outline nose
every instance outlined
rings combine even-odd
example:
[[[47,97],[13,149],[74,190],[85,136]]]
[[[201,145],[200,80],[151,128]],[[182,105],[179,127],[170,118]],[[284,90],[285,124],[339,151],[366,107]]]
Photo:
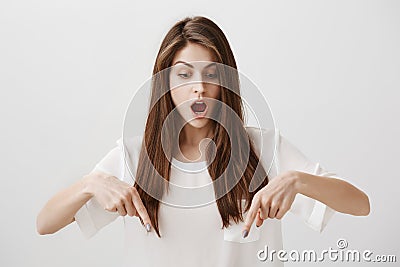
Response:
[[[202,82],[194,84],[192,88],[194,93],[196,94],[200,94],[204,93],[204,86]]]

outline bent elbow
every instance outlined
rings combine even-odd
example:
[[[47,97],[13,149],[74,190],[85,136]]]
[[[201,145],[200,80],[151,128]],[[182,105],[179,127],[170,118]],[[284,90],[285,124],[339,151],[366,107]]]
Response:
[[[39,215],[36,220],[36,230],[39,235],[45,235],[49,233],[47,232],[45,227],[41,221]]]
[[[42,218],[40,217],[40,213],[37,217],[36,222],[36,230],[39,235],[45,235],[54,233],[54,231],[50,231],[48,226],[44,223]]]
[[[41,224],[37,223],[36,224],[36,230],[39,235],[45,235],[49,233],[46,231],[46,230]]]
[[[368,216],[370,213],[370,203],[369,198],[363,191],[362,195],[363,193],[362,207],[359,211],[357,215],[362,216]]]
[[[38,227],[37,226],[37,230],[36,228],[38,234],[41,235],[45,235],[49,233],[45,231],[45,229]]]
[[[48,228],[42,225],[38,225],[37,223],[36,229],[38,234],[41,235],[46,235],[55,233],[57,231],[52,230],[54,231],[48,229]]]
[[[366,196],[365,205],[365,207],[363,211],[363,216],[366,216],[370,214],[370,204],[368,196]]]

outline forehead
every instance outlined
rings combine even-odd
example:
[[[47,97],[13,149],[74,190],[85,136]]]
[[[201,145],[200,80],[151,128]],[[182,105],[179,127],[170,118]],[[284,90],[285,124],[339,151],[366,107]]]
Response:
[[[172,65],[176,65],[177,61],[190,62],[188,63],[195,61],[215,61],[215,58],[211,50],[199,44],[189,42],[186,46],[179,50],[174,56],[172,63]]]

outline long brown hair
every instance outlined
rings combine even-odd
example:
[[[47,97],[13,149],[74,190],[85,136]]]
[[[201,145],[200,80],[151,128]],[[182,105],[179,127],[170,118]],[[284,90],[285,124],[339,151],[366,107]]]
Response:
[[[243,124],[243,104],[240,95],[239,82],[234,79],[231,83],[231,90],[221,90],[221,102],[234,111],[239,119],[239,123],[235,123],[229,115],[226,108],[221,108],[219,120],[224,127],[217,122],[214,127],[214,134],[212,139],[216,146],[208,147],[206,154],[209,173],[213,181],[222,176],[214,186],[215,194],[224,190],[230,183],[236,185],[223,196],[216,200],[222,223],[221,228],[229,226],[231,217],[237,224],[239,220],[243,221],[241,201],[245,199],[247,204],[244,211],[248,210],[255,193],[268,183],[268,177],[263,167],[258,165],[260,160],[254,151],[253,143],[249,141],[249,137]],[[165,191],[164,184],[156,176],[161,176],[168,182],[170,178],[171,158],[172,149],[161,148],[161,137],[162,127],[167,117],[175,107],[168,88],[161,89],[169,84],[168,77],[164,77],[165,80],[156,82],[152,85],[149,111],[145,127],[144,135],[136,172],[134,186],[137,190],[150,217],[151,222],[158,236],[161,237],[158,221],[158,212],[161,198]],[[175,54],[190,42],[202,45],[211,51],[218,62],[237,70],[236,62],[229,44],[222,30],[210,19],[200,16],[187,17],[178,22],[169,30],[161,44],[153,69],[153,76],[170,67]],[[231,155],[232,142],[236,142],[236,147],[242,147],[247,141],[248,151],[239,150],[233,159],[228,156]],[[175,127],[171,127],[166,134],[167,143],[173,143]],[[255,190],[249,193],[249,184],[252,179],[258,179],[260,186]],[[234,160],[232,167],[227,168],[229,160]],[[213,161],[211,162],[213,152],[215,156]],[[227,132],[231,133],[230,137]]]

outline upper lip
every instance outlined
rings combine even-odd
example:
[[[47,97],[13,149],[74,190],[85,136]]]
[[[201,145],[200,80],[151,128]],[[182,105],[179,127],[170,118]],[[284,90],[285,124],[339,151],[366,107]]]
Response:
[[[203,100],[195,99],[197,100],[194,100],[190,106],[192,107],[195,103],[203,103],[207,105],[207,103]]]

